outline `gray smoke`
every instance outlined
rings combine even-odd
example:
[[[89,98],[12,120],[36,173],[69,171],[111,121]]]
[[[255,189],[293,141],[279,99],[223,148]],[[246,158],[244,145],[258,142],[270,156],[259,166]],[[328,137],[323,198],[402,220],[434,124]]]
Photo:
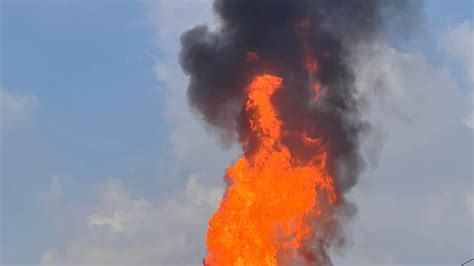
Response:
[[[317,234],[300,249],[301,262],[293,262],[299,265],[332,265],[328,253],[329,247],[343,245],[342,225],[355,213],[354,205],[346,201],[344,196],[356,183],[364,165],[360,150],[360,138],[370,127],[361,117],[354,84],[355,76],[348,63],[352,46],[369,42],[382,35],[387,23],[396,19],[407,23],[414,19],[399,20],[404,14],[414,15],[420,6],[419,2],[403,0],[215,0],[214,9],[219,19],[219,29],[213,33],[205,26],[197,26],[181,35],[181,66],[190,79],[188,94],[190,105],[201,113],[206,122],[225,132],[222,136],[229,136],[231,132],[236,132],[246,154],[251,154],[258,143],[253,143],[246,117],[246,113],[242,111],[246,87],[257,74],[269,73],[282,77],[284,89],[274,95],[273,102],[283,123],[283,130],[289,133],[283,140],[294,156],[303,161],[318,153],[316,149],[302,145],[300,136],[303,131],[313,138],[320,138],[328,151],[329,172],[334,177],[339,200],[335,206],[326,206],[324,219],[309,219]],[[303,63],[304,50],[297,25],[306,20],[310,22],[307,35],[310,45],[309,50],[320,66],[317,72],[309,72]],[[310,102],[311,92],[309,86],[316,79],[321,85],[321,97],[316,105]],[[249,52],[257,54],[259,60],[246,60]]]

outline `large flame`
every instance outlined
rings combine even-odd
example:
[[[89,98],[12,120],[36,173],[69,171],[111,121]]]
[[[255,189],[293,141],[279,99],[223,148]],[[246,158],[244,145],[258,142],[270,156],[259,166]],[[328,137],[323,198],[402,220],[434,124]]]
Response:
[[[230,184],[221,205],[210,221],[207,236],[208,255],[204,260],[205,265],[276,265],[284,261],[289,261],[297,255],[303,241],[311,239],[315,233],[309,223],[315,217],[322,215],[323,205],[332,204],[336,201],[336,194],[332,178],[326,170],[326,161],[327,153],[318,139],[311,138],[305,133],[300,134],[301,142],[320,151],[312,159],[303,161],[295,159],[286,145],[281,140],[286,133],[282,131],[282,122],[278,117],[278,112],[272,103],[272,97],[277,90],[282,90],[282,79],[272,75],[260,75],[255,78],[248,88],[245,109],[249,118],[251,135],[258,140],[258,146],[254,152],[244,155],[232,166],[226,170]]]

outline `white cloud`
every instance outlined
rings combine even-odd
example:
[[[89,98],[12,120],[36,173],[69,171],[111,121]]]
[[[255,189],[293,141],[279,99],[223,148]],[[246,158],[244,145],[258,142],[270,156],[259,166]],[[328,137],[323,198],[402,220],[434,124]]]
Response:
[[[56,265],[58,264],[57,260],[59,256],[59,255],[58,251],[54,249],[50,249],[43,253],[40,259],[40,265]]]
[[[200,204],[205,203],[214,208],[217,209],[219,203],[221,199],[224,192],[223,188],[215,187],[207,187],[203,186],[198,183],[198,175],[191,175],[186,185],[186,192],[188,197],[192,199],[196,204]]]
[[[106,216],[98,214],[92,214],[88,219],[88,224],[91,226],[97,225],[98,226],[102,226],[106,225],[111,227],[110,228],[111,232],[123,232],[125,229],[123,225],[124,221],[124,220],[128,220],[128,216],[122,212],[114,212],[112,216]]]
[[[38,102],[37,98],[31,95],[25,94],[14,93],[4,89],[0,89],[0,128],[15,124],[29,117],[37,106]]]
[[[371,101],[371,107],[364,112],[386,141],[382,150],[372,148],[382,143],[368,139],[371,154],[376,149],[379,165],[363,177],[350,196],[360,208],[353,225],[348,229],[353,235],[352,246],[343,254],[334,254],[336,265],[373,264],[401,265],[445,263],[462,261],[472,249],[472,215],[468,206],[472,201],[472,174],[470,165],[472,161],[472,132],[459,123],[468,109],[469,101],[457,86],[448,69],[431,65],[421,56],[401,53],[384,44],[379,43],[358,51],[359,58],[355,58],[358,75],[357,85],[361,90],[359,96]],[[181,165],[198,174],[189,176],[185,189],[170,192],[156,201],[142,199],[130,195],[123,183],[117,180],[110,180],[100,185],[98,190],[99,200],[71,219],[82,221],[70,230],[74,234],[66,238],[64,246],[44,252],[41,261],[42,265],[100,264],[159,265],[198,265],[205,253],[205,235],[209,218],[216,207],[222,193],[224,169],[239,152],[235,149],[224,152],[219,148],[215,137],[203,127],[199,120],[187,106],[186,92],[187,78],[181,73],[177,60],[179,34],[184,30],[204,21],[213,21],[209,3],[205,1],[191,1],[184,5],[179,1],[154,1],[149,4],[150,17],[156,26],[157,42],[163,54],[154,70],[157,78],[165,84],[166,105],[165,114],[172,128],[170,139],[174,154]]]
[[[155,30],[156,41],[159,48],[164,54],[165,57],[175,57],[179,51],[180,47],[179,42],[179,37],[182,32],[198,24],[206,24],[213,25],[212,0],[192,0],[180,1],[159,0],[155,1],[151,1],[146,4],[149,18],[152,23]]]
[[[136,200],[130,200],[130,196],[125,186],[121,181],[112,179],[100,185],[100,189],[101,201],[104,206],[103,210],[99,210],[97,213],[93,213],[88,216],[87,220],[89,227],[98,226],[105,226],[111,232],[134,232],[140,224],[142,220],[146,218],[148,212],[152,211],[153,209],[152,205],[144,199]]]
[[[171,128],[170,142],[175,160],[179,163],[176,167],[189,169],[196,174],[191,174],[183,189],[178,189],[160,197],[155,201],[134,198],[128,192],[124,184],[118,180],[110,180],[98,186],[99,201],[73,220],[84,222],[77,224],[72,222],[68,231],[77,233],[67,237],[62,246],[46,251],[41,259],[42,265],[58,264],[62,265],[83,264],[92,265],[110,264],[149,265],[199,265],[205,254],[205,236],[208,220],[217,206],[223,192],[223,180],[224,170],[236,156],[237,150],[222,151],[214,137],[188,107],[186,95],[187,77],[182,73],[178,64],[179,35],[185,30],[204,21],[212,21],[210,1],[187,1],[185,5],[175,1],[154,1],[147,4],[150,18],[156,26],[157,43],[161,53],[154,71],[157,79],[164,83],[165,105],[165,116]],[[161,176],[157,178],[174,178],[169,176]]]
[[[109,180],[99,185],[98,191],[98,201],[86,208],[86,212],[76,217],[70,217],[70,219],[83,222],[66,230],[76,233],[68,239],[64,247],[47,250],[41,257],[41,265],[70,265],[77,264],[94,265],[117,264],[140,265],[167,265],[171,264],[182,265],[197,265],[205,254],[203,239],[206,230],[208,217],[212,214],[216,204],[222,195],[222,188],[205,186],[197,182],[197,176],[193,175],[189,179],[185,190],[175,192],[157,202],[151,202],[144,199],[134,198],[129,194],[124,184],[118,180]]]
[[[412,55],[399,52],[383,43],[378,43],[362,48],[357,53],[360,57],[356,58],[357,86],[361,90],[359,96],[369,101],[370,105],[364,112],[376,131],[382,131],[384,137],[383,148],[377,155],[378,166],[365,174],[350,194],[359,209],[353,225],[348,225],[348,229],[353,237],[352,242],[343,254],[334,254],[336,265],[349,265],[386,264],[411,265],[432,264],[453,265],[470,256],[473,247],[472,236],[474,232],[472,217],[465,205],[465,195],[472,191],[472,132],[461,123],[463,116],[469,108],[469,100],[466,95],[457,85],[449,70],[442,66],[438,67],[430,64],[420,55]],[[366,145],[381,145],[369,138]]]
[[[441,45],[450,57],[460,61],[463,65],[466,76],[470,83],[471,89],[474,88],[474,23],[471,21],[466,21],[456,25],[446,34],[441,39]],[[464,121],[469,128],[474,129],[474,95],[470,93],[469,98],[471,101],[471,112],[465,116]]]
[[[170,136],[170,141],[175,157],[178,162],[177,167],[188,168],[195,172],[207,183],[221,183],[225,168],[230,165],[240,152],[235,146],[228,150],[223,150],[215,131],[206,127],[197,112],[189,108],[186,94],[188,78],[182,72],[178,62],[178,55],[180,47],[179,38],[182,33],[198,24],[206,24],[213,28],[214,22],[212,11],[212,5],[210,0],[202,1],[198,0],[194,1],[190,0],[185,4],[181,1],[153,1],[147,5],[149,17],[156,29],[156,39],[161,53],[154,70],[156,78],[164,83],[165,105],[164,113],[171,129]]]
[[[467,77],[474,87],[474,24],[470,21],[466,21],[459,24],[452,28],[453,29],[443,36],[441,41],[443,48],[447,51],[449,55],[461,61],[464,65]]]

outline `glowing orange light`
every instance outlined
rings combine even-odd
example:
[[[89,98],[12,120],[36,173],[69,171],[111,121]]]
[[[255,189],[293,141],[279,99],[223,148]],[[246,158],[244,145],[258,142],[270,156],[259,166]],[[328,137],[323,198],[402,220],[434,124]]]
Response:
[[[258,148],[250,155],[242,156],[235,164],[227,169],[227,174],[231,183],[228,188],[219,208],[210,220],[207,238],[208,255],[204,260],[204,265],[240,265],[244,266],[261,265],[279,265],[283,253],[287,256],[297,252],[303,241],[312,237],[314,232],[308,222],[308,217],[321,214],[320,204],[334,204],[336,197],[333,180],[326,170],[326,153],[322,147],[321,152],[308,161],[293,166],[290,149],[282,143],[282,122],[278,117],[278,112],[272,103],[272,97],[275,92],[282,89],[282,79],[272,75],[260,75],[255,78],[248,88],[245,109],[249,116],[251,134],[258,139]],[[304,133],[300,136],[305,145],[321,146],[320,140],[309,137]]]

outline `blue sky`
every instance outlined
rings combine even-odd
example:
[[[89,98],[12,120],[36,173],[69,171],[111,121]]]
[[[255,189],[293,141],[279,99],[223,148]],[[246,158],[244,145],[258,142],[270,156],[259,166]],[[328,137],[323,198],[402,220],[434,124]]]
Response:
[[[179,96],[169,87],[186,81],[175,66],[177,58],[162,36],[178,36],[179,31],[167,35],[167,30],[173,30],[173,21],[179,21],[183,12],[196,19],[182,17],[184,21],[200,21],[201,16],[213,21],[206,3],[195,4],[203,11],[181,9],[187,2],[152,1],[147,3],[135,1],[3,1],[1,3],[1,72],[0,89],[7,92],[14,99],[23,99],[22,114],[12,118],[13,122],[1,126],[1,263],[8,265],[23,264],[38,265],[47,250],[52,248],[59,253],[75,240],[72,231],[82,227],[68,228],[69,215],[75,213],[89,213],[91,206],[101,206],[100,187],[112,187],[122,191],[122,185],[129,192],[125,198],[135,207],[142,198],[156,206],[168,201],[167,197],[184,187],[196,189],[197,195],[209,194],[205,186],[222,186],[220,178],[199,178],[204,187],[194,186],[192,175],[202,176],[206,169],[218,173],[224,170],[225,165],[212,168],[215,161],[232,161],[236,154],[235,150],[219,152],[219,147],[212,135],[202,143],[203,154],[186,154],[187,150],[179,145],[181,135],[180,126],[186,131],[191,118],[196,120],[182,100],[172,100]],[[424,20],[410,40],[401,39],[394,30],[389,38],[392,46],[400,52],[422,57],[434,70],[446,69],[453,78],[456,88],[465,99],[469,99],[472,88],[462,60],[449,55],[442,46],[440,39],[458,25],[473,19],[473,1],[426,0]],[[467,149],[465,159],[459,162],[460,175],[465,177],[472,150]],[[461,124],[463,117],[459,117],[459,134],[472,140],[472,131]],[[207,130],[202,127],[190,127],[200,132],[190,132],[184,140],[206,135]],[[414,256],[397,259],[403,264],[421,259]],[[158,70],[171,69],[163,72],[181,77],[175,82]],[[472,184],[472,175],[461,181],[460,185]],[[168,114],[175,109],[186,114]],[[190,28],[186,25],[176,25],[176,29]],[[120,180],[121,184],[113,183],[111,179]],[[59,183],[55,190],[54,177]],[[376,258],[385,263],[386,258]],[[457,160],[456,153],[451,158]],[[195,158],[202,159],[197,164]],[[160,212],[160,207],[152,207]]]
[[[2,246],[6,263],[32,262],[38,259],[45,241],[51,242],[51,226],[48,215],[42,214],[38,202],[38,191],[49,184],[50,176],[63,176],[65,184],[74,187],[70,196],[80,201],[87,200],[86,188],[100,179],[110,176],[118,176],[125,178],[133,171],[141,180],[134,179],[129,182],[143,184],[135,189],[148,194],[149,183],[156,189],[160,184],[150,177],[158,171],[156,162],[166,150],[167,131],[162,114],[162,97],[157,89],[158,83],[152,74],[156,51],[142,5],[133,2],[113,3],[104,1],[64,3],[34,1],[2,2],[2,88],[21,94],[31,94],[39,100],[38,107],[30,124],[21,129],[4,132],[2,140],[3,231]],[[36,219],[33,229],[30,223]]]

